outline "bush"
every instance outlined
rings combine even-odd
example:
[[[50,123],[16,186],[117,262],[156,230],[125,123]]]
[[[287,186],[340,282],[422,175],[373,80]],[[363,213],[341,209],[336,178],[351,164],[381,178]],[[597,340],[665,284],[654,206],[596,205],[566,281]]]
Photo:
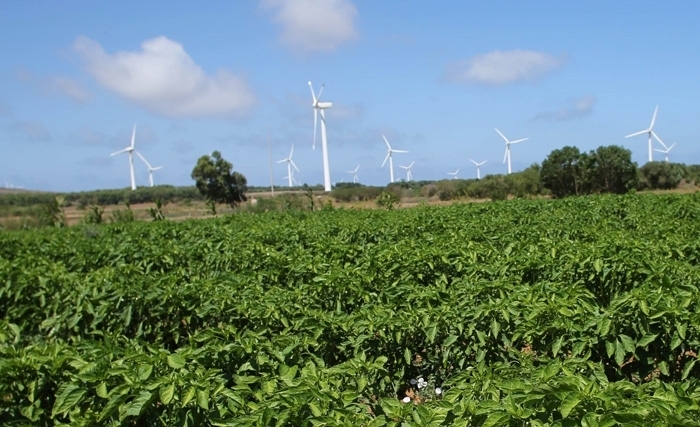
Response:
[[[684,176],[687,174],[684,166],[680,164],[654,161],[647,163],[638,170],[638,178],[637,190],[654,189],[672,189],[677,188]]]

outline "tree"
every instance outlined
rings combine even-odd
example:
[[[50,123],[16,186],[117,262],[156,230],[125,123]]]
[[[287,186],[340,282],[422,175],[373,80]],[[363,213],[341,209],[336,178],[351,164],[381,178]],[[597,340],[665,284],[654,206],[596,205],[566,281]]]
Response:
[[[195,180],[197,188],[204,198],[211,203],[226,203],[235,208],[239,203],[246,201],[245,191],[247,190],[247,181],[244,175],[238,172],[232,171],[234,165],[223,159],[220,152],[214,151],[210,157],[206,155],[199,158],[190,176]]]
[[[586,161],[588,156],[584,153],[581,153],[577,147],[566,146],[561,149],[557,149],[551,152],[547,158],[542,163],[540,174],[541,181],[543,186],[551,191],[553,196],[559,198],[574,195],[578,195],[587,192],[585,187]]]
[[[595,151],[591,151],[587,163],[586,168],[587,182],[590,186],[590,192],[623,194],[628,192],[636,187],[638,178],[637,173],[637,164],[631,161],[631,151],[620,146],[613,145],[609,146],[601,146]]]
[[[687,173],[684,165],[675,163],[653,161],[647,163],[639,169],[639,180],[637,186],[639,190],[650,189],[672,189],[677,188],[681,181]]]

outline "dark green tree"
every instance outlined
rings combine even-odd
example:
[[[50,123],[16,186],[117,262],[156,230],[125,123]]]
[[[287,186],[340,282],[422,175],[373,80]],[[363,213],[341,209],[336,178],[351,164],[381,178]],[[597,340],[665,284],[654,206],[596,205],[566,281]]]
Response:
[[[547,158],[542,163],[540,170],[540,178],[543,186],[551,191],[553,196],[558,198],[586,193],[587,189],[585,187],[586,179],[586,168],[588,155],[580,152],[578,148],[570,146],[566,146],[561,149],[557,149],[551,152]]]
[[[191,174],[192,179],[196,181],[196,187],[205,199],[211,202],[220,203],[226,203],[235,208],[239,203],[246,201],[245,193],[247,189],[247,181],[245,176],[233,170],[233,165],[221,157],[221,152],[214,151],[211,156],[206,155],[199,158]]]
[[[650,189],[672,189],[677,188],[683,178],[687,173],[683,164],[653,161],[647,163],[639,169],[639,180],[637,186],[639,190]]]
[[[587,184],[590,186],[589,191],[596,193],[607,193],[624,194],[636,188],[638,176],[637,175],[637,165],[631,159],[631,151],[620,146],[612,145],[610,146],[601,146],[596,151],[591,151],[587,160],[585,171]]]

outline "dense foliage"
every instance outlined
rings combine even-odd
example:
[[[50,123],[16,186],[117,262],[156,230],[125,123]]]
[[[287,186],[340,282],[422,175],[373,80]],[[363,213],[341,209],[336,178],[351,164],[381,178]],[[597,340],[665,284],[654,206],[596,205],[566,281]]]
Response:
[[[556,197],[564,197],[574,195],[606,193],[623,194],[637,187],[637,164],[631,161],[631,152],[624,147],[614,146],[602,146],[587,153],[581,153],[578,148],[569,146],[553,150],[547,158],[543,161],[540,173],[542,185],[551,191],[552,195]]]
[[[233,165],[222,157],[220,151],[214,151],[211,156],[206,155],[199,158],[191,174],[197,188],[204,198],[211,203],[225,203],[233,207],[246,200],[247,182],[245,176],[238,172],[233,170]]]
[[[699,425],[700,365],[696,364],[700,347],[700,201],[697,196],[628,195],[572,198],[552,201],[532,200],[393,210],[241,214],[201,221],[108,224],[0,233],[0,424],[5,425],[375,425],[606,425]]]

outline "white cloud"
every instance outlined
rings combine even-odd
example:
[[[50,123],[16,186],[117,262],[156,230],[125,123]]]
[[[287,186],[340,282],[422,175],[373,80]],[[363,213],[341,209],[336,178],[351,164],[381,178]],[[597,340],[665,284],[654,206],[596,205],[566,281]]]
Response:
[[[30,71],[25,69],[20,69],[17,73],[18,79],[31,86],[43,96],[60,95],[64,95],[79,103],[86,103],[92,99],[92,95],[86,90],[75,80],[67,77],[49,76],[37,76]]]
[[[463,83],[477,83],[495,86],[524,81],[534,81],[548,73],[563,66],[567,60],[565,55],[556,56],[543,52],[524,50],[503,51],[497,50],[492,52],[480,55],[449,65],[446,71],[447,78],[452,81]]]
[[[281,42],[294,50],[305,53],[318,52],[331,52],[343,43],[355,40],[358,36],[355,23],[358,12],[354,4],[349,0],[261,0],[262,7],[273,12],[273,20],[282,26]]]
[[[15,121],[8,126],[8,130],[22,134],[31,142],[46,142],[51,141],[52,137],[49,131],[42,123],[35,121]]]
[[[195,63],[180,44],[162,36],[142,42],[140,51],[122,51],[112,54],[106,53],[98,43],[85,37],[78,38],[74,44],[74,49],[84,58],[86,71],[101,85],[128,100],[144,107],[153,112],[170,117],[189,117],[243,115],[255,105],[255,98],[244,79],[221,69],[213,75],[207,75],[201,67]]]
[[[580,98],[569,101],[566,106],[563,107],[556,110],[542,112],[536,115],[532,120],[553,120],[560,121],[572,119],[588,115],[593,109],[596,99],[594,96],[588,95]]]

